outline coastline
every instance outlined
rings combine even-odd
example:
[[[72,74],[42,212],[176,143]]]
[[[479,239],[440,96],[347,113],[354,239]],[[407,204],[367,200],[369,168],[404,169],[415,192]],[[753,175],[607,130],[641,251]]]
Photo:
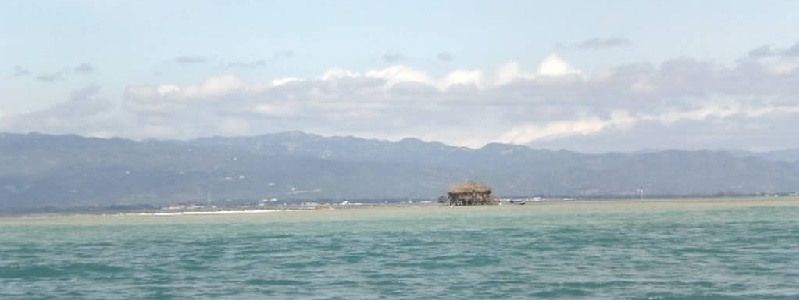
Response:
[[[320,216],[325,215],[344,219],[348,216],[391,215],[399,216],[419,214],[446,213],[460,211],[501,210],[511,211],[520,210],[539,210],[551,212],[578,212],[670,210],[725,209],[760,207],[790,207],[799,206],[799,197],[766,198],[762,197],[744,197],[742,198],[670,198],[638,200],[634,199],[603,200],[597,199],[527,201],[524,205],[505,203],[501,205],[485,206],[469,206],[453,207],[436,204],[425,205],[402,203],[353,206],[321,206],[309,209],[236,209],[185,211],[160,211],[101,213],[43,213],[12,215],[0,215],[0,225],[43,224],[72,223],[78,224],[109,223],[128,220],[148,219],[156,222],[160,220],[193,219],[201,222],[216,219],[220,221],[228,220],[232,217],[250,218],[275,218],[288,220],[293,219],[307,219],[312,216]]]

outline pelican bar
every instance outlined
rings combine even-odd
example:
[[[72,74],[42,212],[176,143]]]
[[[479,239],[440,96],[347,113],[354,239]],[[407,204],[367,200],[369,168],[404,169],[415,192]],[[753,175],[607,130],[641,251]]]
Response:
[[[499,203],[496,199],[491,197],[492,189],[483,183],[472,181],[467,181],[449,188],[447,195],[447,199],[441,199],[447,201],[450,206],[470,206],[491,205],[495,205]]]

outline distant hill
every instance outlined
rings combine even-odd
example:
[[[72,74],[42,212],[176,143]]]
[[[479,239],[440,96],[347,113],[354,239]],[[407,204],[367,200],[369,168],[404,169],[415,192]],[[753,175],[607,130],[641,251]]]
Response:
[[[742,157],[757,157],[766,159],[774,161],[799,163],[799,149],[786,149],[788,150],[783,150],[764,152],[754,152],[733,150],[729,151],[731,153],[737,156]]]
[[[652,151],[644,153],[584,154],[566,151],[537,150],[515,145],[490,144],[480,149],[471,149],[412,139],[392,142],[352,137],[326,137],[300,132],[288,132],[262,136],[229,138],[215,137],[184,141],[104,139],[36,134],[0,134],[0,210],[46,207],[100,206],[180,203],[252,202],[275,198],[281,201],[316,200],[336,201],[362,199],[433,199],[443,194],[450,185],[468,179],[486,182],[501,196],[556,195],[576,197],[634,196],[642,185],[647,194],[677,196],[792,192],[799,189],[799,150],[759,154],[725,151]]]

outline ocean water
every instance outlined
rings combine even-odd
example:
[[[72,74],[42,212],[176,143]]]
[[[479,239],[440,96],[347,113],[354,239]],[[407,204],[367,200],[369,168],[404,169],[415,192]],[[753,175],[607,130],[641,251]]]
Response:
[[[383,208],[324,211],[285,211],[268,213],[188,216],[49,216],[0,218],[0,299],[799,299],[799,206],[793,201],[761,203],[754,201],[640,203],[636,202],[543,204],[520,206],[479,207]]]

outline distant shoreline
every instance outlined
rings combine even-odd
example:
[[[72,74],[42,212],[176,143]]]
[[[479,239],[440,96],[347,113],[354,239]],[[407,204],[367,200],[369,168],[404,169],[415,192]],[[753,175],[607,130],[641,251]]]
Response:
[[[660,209],[685,209],[771,207],[799,206],[799,197],[782,197],[778,198],[752,197],[742,198],[672,198],[636,200],[630,199],[610,200],[592,199],[568,200],[528,201],[525,205],[511,204],[505,203],[501,205],[485,206],[471,206],[453,207],[436,204],[429,204],[425,205],[402,203],[353,206],[320,206],[315,208],[297,209],[231,209],[187,211],[152,211],[126,212],[46,213],[39,213],[10,215],[0,215],[0,225],[7,224],[33,223],[75,219],[98,219],[117,220],[141,218],[164,219],[181,218],[248,215],[254,217],[273,215],[283,215],[290,212],[296,215],[317,214],[321,213],[330,214],[344,213],[367,214],[381,212],[401,213],[462,211],[488,209],[535,209],[540,208],[556,212],[575,212],[617,210]]]

